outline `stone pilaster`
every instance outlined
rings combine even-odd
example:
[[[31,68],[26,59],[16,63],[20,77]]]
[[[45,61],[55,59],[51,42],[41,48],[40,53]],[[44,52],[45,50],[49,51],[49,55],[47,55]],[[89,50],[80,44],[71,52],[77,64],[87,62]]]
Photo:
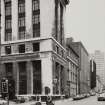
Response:
[[[19,93],[19,70],[18,63],[17,62],[13,62],[13,77],[15,81],[15,91],[18,96]]]

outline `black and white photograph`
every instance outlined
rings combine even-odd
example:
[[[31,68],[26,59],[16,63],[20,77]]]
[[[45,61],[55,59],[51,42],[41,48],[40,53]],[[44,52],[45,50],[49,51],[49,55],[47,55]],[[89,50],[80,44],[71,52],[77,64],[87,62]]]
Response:
[[[104,105],[105,103],[105,0],[0,0],[0,105]]]

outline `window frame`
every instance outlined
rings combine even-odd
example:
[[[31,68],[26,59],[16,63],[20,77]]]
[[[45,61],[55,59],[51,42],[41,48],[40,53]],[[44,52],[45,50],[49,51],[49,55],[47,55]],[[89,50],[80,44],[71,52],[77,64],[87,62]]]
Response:
[[[11,2],[9,3],[5,3],[5,14],[6,16],[11,15],[12,9]]]
[[[18,0],[18,13],[24,13],[25,11],[25,0],[19,1],[21,0]]]
[[[19,31],[19,39],[25,39],[25,30],[21,30],[23,31]]]
[[[39,24],[40,22],[40,14],[33,14],[32,19],[32,23],[35,24]]]
[[[25,44],[20,44],[19,43],[18,48],[19,53],[25,53]]]
[[[39,42],[35,42],[31,45],[33,45],[33,52],[41,51],[40,50],[40,43]],[[38,48],[35,48],[36,47]]]
[[[39,0],[32,0],[32,10],[35,11],[40,9],[39,2]]]
[[[11,51],[11,46],[5,46],[5,54],[9,55],[9,54],[13,53]]]
[[[11,29],[12,27],[12,20],[10,19],[5,19],[5,29]]]
[[[25,17],[19,17],[18,20],[18,27],[25,27]]]
[[[11,41],[12,39],[12,32],[5,32],[5,41]]]

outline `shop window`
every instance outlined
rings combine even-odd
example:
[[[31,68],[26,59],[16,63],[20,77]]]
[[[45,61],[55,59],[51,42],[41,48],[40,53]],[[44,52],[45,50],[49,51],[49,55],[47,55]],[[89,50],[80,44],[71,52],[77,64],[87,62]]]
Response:
[[[33,66],[33,93],[36,94],[41,94],[41,90],[42,92],[41,87],[42,87],[41,80],[41,61],[39,60],[34,61],[32,62]]]
[[[19,62],[19,94],[27,94],[27,75],[26,66],[26,62]]]
[[[9,77],[12,78],[13,74],[13,67],[12,63],[6,63],[5,66],[6,71],[6,75],[9,79]]]

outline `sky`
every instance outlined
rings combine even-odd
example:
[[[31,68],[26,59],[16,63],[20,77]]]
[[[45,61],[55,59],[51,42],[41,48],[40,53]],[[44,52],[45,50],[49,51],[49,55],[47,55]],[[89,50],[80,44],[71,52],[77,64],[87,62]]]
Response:
[[[81,41],[89,53],[93,53],[95,49],[96,50],[100,50],[104,52],[105,52],[105,0],[70,0],[70,4],[66,7],[66,12],[65,16],[66,14],[65,20],[66,26],[65,30],[66,34],[66,37],[73,37],[74,39],[74,41]]]

